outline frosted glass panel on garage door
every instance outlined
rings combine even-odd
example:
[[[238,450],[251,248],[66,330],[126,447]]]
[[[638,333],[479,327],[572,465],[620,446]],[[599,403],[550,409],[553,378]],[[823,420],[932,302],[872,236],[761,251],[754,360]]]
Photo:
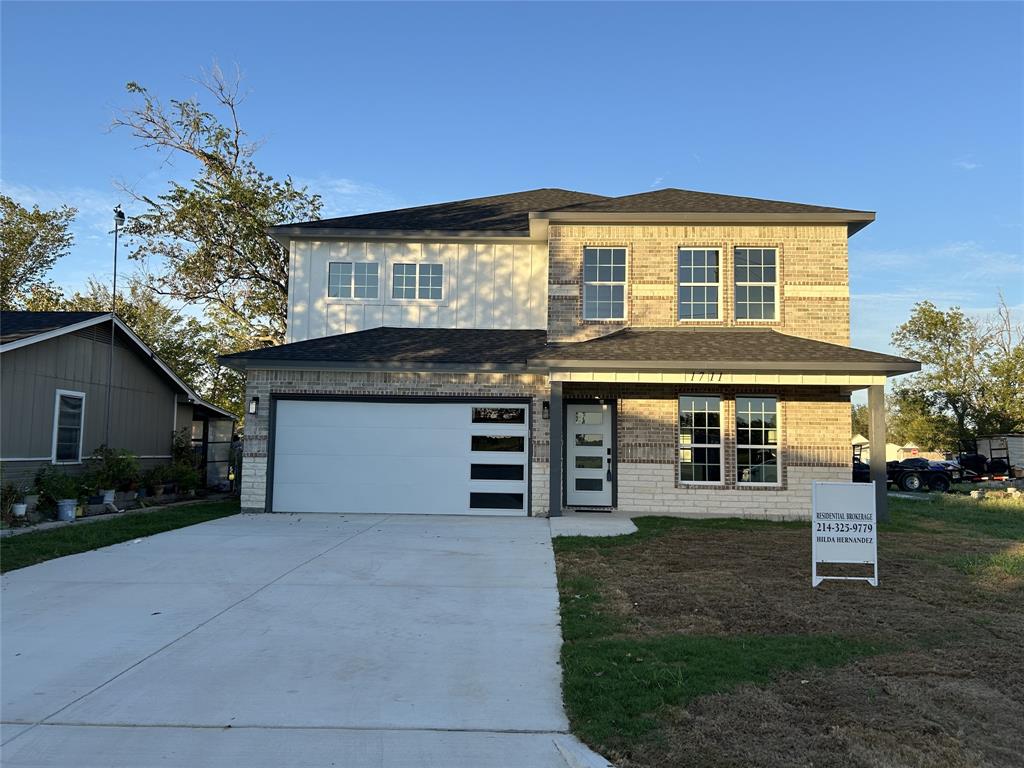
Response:
[[[380,402],[280,400],[276,406],[273,477],[273,510],[285,512],[378,513],[390,514],[526,514],[526,509],[482,509],[470,507],[470,491],[500,489],[480,488],[471,478],[472,449],[473,434],[527,437],[528,418],[521,424],[473,424],[471,403],[384,403]],[[526,463],[526,438],[521,451],[503,455],[503,461]],[[501,489],[525,495],[526,478],[521,483],[505,483]]]

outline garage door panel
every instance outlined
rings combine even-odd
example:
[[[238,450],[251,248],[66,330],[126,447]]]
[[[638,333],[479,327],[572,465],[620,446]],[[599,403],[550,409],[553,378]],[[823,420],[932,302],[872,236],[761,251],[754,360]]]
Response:
[[[528,417],[524,424],[489,424],[473,423],[473,403],[391,403],[356,401],[279,400],[276,404],[273,479],[273,510],[284,512],[423,514],[526,515],[528,489]],[[495,445],[494,436],[507,450],[472,450]],[[499,407],[527,408],[524,404],[499,403]]]

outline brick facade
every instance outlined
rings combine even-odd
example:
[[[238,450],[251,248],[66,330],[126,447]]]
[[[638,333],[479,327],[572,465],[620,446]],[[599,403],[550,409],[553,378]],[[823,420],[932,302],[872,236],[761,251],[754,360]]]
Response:
[[[549,268],[548,327],[552,340],[579,341],[599,336],[623,326],[694,327],[767,326],[796,336],[849,345],[849,314],[847,225],[727,226],[689,226],[551,225],[549,231]],[[584,321],[582,315],[582,252],[585,246],[627,247],[627,304],[625,321]],[[776,321],[735,321],[733,297],[733,254],[736,247],[769,247],[777,249],[778,280]],[[720,317],[718,321],[677,321],[677,251],[679,247],[718,248],[721,253]]]
[[[661,385],[570,384],[564,387],[565,399],[616,399],[618,406],[618,510],[626,514],[717,515],[764,517],[806,517],[809,513],[811,479],[849,480],[850,398],[836,387],[731,387],[701,388]],[[259,396],[260,412],[247,419],[241,506],[248,511],[263,511],[266,497],[269,405],[272,394],[498,397],[531,398],[531,505],[533,515],[547,515],[549,498],[549,421],[543,419],[541,404],[551,396],[547,377],[539,374],[483,373],[420,373],[278,370],[249,370],[247,400]],[[723,446],[725,482],[720,486],[696,486],[677,483],[677,397],[686,391],[723,396]],[[736,487],[734,398],[739,394],[774,394],[780,397],[780,433],[782,480],[777,488]]]

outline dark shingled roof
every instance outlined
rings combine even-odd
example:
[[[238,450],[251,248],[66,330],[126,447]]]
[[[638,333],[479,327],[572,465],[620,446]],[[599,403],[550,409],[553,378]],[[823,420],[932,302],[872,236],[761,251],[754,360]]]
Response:
[[[602,200],[603,196],[555,188],[543,188],[528,191],[427,205],[390,211],[362,214],[287,225],[291,227],[318,229],[327,228],[373,230],[493,231],[497,232],[529,233],[529,212],[546,211],[580,203]]]
[[[813,365],[834,366],[837,370],[849,365],[868,365],[881,368],[917,370],[920,365],[905,358],[784,334],[768,328],[640,328],[630,327],[589,341],[549,344],[535,359],[555,364],[570,361],[670,363],[715,364],[714,367],[727,367],[731,364],[763,364],[791,366]]]
[[[439,364],[525,364],[528,359],[543,349],[547,333],[542,330],[511,330],[379,327],[362,331],[319,338],[251,351],[222,356],[221,360],[228,365],[233,361],[271,362],[364,363],[396,365]]]
[[[43,333],[59,329],[101,316],[109,314],[104,312],[41,312],[19,311],[2,311],[0,315],[0,343],[6,344]]]
[[[582,361],[613,369],[620,362],[624,370],[633,367],[676,369],[706,368],[711,369],[750,368],[764,370],[868,370],[893,373],[917,370],[920,366],[908,359],[778,333],[770,329],[745,329],[627,328],[590,341],[548,344],[545,330],[508,330],[380,327],[368,330],[313,339],[280,346],[222,356],[219,360],[230,366],[301,363],[327,364],[331,363],[410,367],[449,364],[476,366],[531,365],[539,367],[570,367]]]
[[[671,188],[581,203],[565,207],[565,211],[624,213],[777,213],[854,213],[861,214],[869,212],[855,210],[719,194]]]
[[[529,234],[529,213],[707,214],[844,214],[856,217],[859,223],[854,230],[866,225],[873,216],[871,212],[670,188],[637,194],[613,197],[553,188],[546,188],[395,210],[290,224],[269,228],[271,233],[293,233],[303,230],[422,231],[449,232],[489,232],[525,235]]]

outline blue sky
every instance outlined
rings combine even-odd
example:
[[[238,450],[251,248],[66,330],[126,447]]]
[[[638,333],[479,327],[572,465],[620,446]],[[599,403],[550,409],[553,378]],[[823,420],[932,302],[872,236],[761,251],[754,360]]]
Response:
[[[53,275],[64,285],[77,288],[90,274],[109,279],[109,210],[121,200],[115,181],[154,193],[171,177],[186,178],[191,167],[168,164],[124,133],[107,131],[114,110],[131,103],[123,84],[134,79],[165,99],[199,93],[191,78],[213,62],[243,71],[248,96],[241,115],[249,133],[265,142],[256,158],[267,172],[302,179],[325,198],[325,215],[335,215],[550,186],[617,195],[666,186],[875,210],[879,220],[850,240],[854,344],[884,350],[890,332],[920,298],[982,312],[994,307],[999,288],[1014,307],[1024,305],[1024,58],[1024,5],[1018,3],[572,4],[96,3],[2,3],[2,105],[0,174],[6,194],[49,208],[64,201],[80,208],[75,249]]]

